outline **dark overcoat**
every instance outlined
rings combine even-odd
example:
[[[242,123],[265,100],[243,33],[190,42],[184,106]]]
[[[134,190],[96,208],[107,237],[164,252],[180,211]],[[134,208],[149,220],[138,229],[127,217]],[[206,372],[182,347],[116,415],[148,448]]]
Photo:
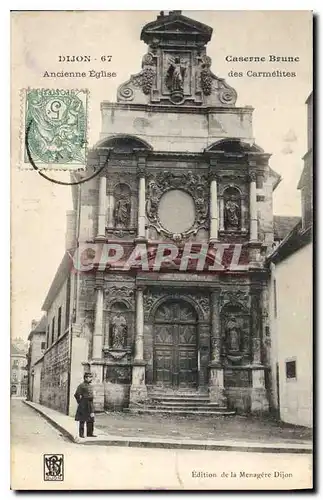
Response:
[[[74,396],[78,404],[78,406],[75,417],[75,421],[82,421],[86,422],[90,421],[94,421],[94,417],[89,416],[94,413],[93,396],[94,398],[93,392],[93,388],[90,383],[82,382],[77,388]]]

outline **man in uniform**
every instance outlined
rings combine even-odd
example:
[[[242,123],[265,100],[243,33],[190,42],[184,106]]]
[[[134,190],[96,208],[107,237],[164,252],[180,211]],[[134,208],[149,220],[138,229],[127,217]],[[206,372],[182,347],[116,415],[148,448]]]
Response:
[[[87,437],[97,437],[93,434],[94,426],[94,412],[93,397],[92,378],[92,374],[89,372],[84,372],[84,382],[79,385],[76,390],[74,396],[78,404],[78,406],[75,417],[75,421],[79,421],[79,434],[80,438],[84,438],[84,433],[85,421],[86,423],[87,433]]]

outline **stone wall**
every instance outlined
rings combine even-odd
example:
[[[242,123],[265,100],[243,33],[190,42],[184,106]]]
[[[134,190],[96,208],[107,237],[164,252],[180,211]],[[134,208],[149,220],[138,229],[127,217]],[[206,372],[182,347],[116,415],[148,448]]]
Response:
[[[58,312],[61,307],[61,323],[60,336],[63,336],[68,325],[68,311],[66,311],[68,304],[67,295],[69,292],[69,281],[67,278],[57,293],[54,299],[47,312],[47,328],[49,327],[48,343],[47,347],[51,346],[52,342],[52,331],[53,319],[54,317],[54,342],[56,342],[58,335]]]
[[[124,408],[126,408],[129,406],[129,402],[130,384],[124,384],[108,382],[104,382],[104,409],[110,411],[120,411]]]
[[[32,397],[32,401],[36,403],[40,403],[41,378],[42,368],[43,363],[41,359],[40,361],[36,363],[33,369],[32,382],[32,389],[31,393]]]
[[[40,403],[63,413],[67,413],[68,407],[68,394],[69,360],[69,334],[65,334],[56,341],[46,352],[44,356],[41,376],[40,393]]]
[[[156,109],[139,110],[137,106],[114,104],[102,102],[102,127],[101,140],[116,134],[125,134],[134,135],[145,140],[157,151],[177,151],[202,152],[206,147],[220,139],[234,137],[244,139],[252,139],[252,108],[225,108],[225,112],[221,110],[213,111],[206,114],[197,109],[178,113],[177,107],[172,111],[163,111]]]
[[[80,226],[79,241],[83,241],[88,240],[96,236],[97,228],[98,203],[99,199],[99,176],[94,178],[81,185],[81,201]],[[98,165],[96,162],[95,164],[96,168]]]

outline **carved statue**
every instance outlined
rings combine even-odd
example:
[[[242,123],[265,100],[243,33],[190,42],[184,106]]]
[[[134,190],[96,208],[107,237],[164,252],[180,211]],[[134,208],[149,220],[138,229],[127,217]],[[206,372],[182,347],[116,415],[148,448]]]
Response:
[[[112,347],[115,348],[124,348],[125,346],[127,334],[127,323],[125,317],[121,315],[117,315],[113,317],[112,322]]]
[[[233,315],[228,320],[227,324],[226,325],[226,337],[227,347],[229,352],[240,352],[241,335],[241,331],[236,319]]]
[[[116,225],[120,225],[125,227],[129,225],[130,219],[130,214],[131,204],[129,199],[124,195],[123,195],[118,199],[117,198],[116,203],[114,211],[114,217],[115,223]]]
[[[186,67],[185,62],[182,62],[180,57],[176,56],[174,59],[170,59],[170,65],[168,68],[166,76],[166,84],[168,89],[172,92],[178,91],[182,92],[184,87],[184,78],[186,71]]]
[[[228,229],[236,229],[239,227],[240,223],[240,209],[239,205],[235,199],[234,196],[232,196],[227,200],[225,204],[224,217],[225,228]]]

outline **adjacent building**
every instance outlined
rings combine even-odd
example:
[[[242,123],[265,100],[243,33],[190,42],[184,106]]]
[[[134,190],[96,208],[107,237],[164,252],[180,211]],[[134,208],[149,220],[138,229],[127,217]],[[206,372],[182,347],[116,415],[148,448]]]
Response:
[[[27,396],[29,400],[39,403],[40,401],[40,377],[42,364],[36,362],[41,361],[47,346],[46,337],[46,331],[47,319],[45,315],[39,321],[33,320],[31,326],[31,331],[28,336],[29,346],[27,355],[28,383],[28,389]]]
[[[313,301],[311,291],[313,287],[313,253],[312,236],[313,214],[313,146],[312,142],[313,132],[313,93],[306,101],[308,113],[308,150],[303,159],[304,165],[298,187],[301,191],[302,217],[270,256],[268,262],[271,272],[270,289],[271,305],[270,309],[272,337],[272,349],[271,360],[273,406],[282,420],[289,423],[312,427],[313,366]]]
[[[27,395],[28,378],[27,363],[27,343],[20,338],[12,339],[11,348],[10,358],[11,364],[11,383],[10,390],[11,396],[16,397],[26,397]]]
[[[180,11],[173,11],[166,15],[162,13],[142,28],[141,37],[147,46],[139,72],[118,88],[116,103],[101,102],[102,130],[96,146],[89,152],[87,172],[71,174],[74,182],[98,172],[91,180],[72,187],[74,209],[67,214],[66,251],[43,305],[46,316],[46,350],[38,362],[40,383],[39,402],[71,415],[75,412],[74,392],[85,370],[91,370],[94,376],[96,410],[146,407],[156,396],[185,394],[198,395],[213,404],[243,412],[263,413],[270,410],[272,403],[272,371],[269,287],[270,272],[265,262],[274,245],[273,193],[281,179],[269,164],[270,156],[255,141],[252,126],[253,107],[236,107],[237,92],[212,72],[207,46],[212,36],[212,28],[182,15]],[[156,259],[163,262],[157,270]]]

